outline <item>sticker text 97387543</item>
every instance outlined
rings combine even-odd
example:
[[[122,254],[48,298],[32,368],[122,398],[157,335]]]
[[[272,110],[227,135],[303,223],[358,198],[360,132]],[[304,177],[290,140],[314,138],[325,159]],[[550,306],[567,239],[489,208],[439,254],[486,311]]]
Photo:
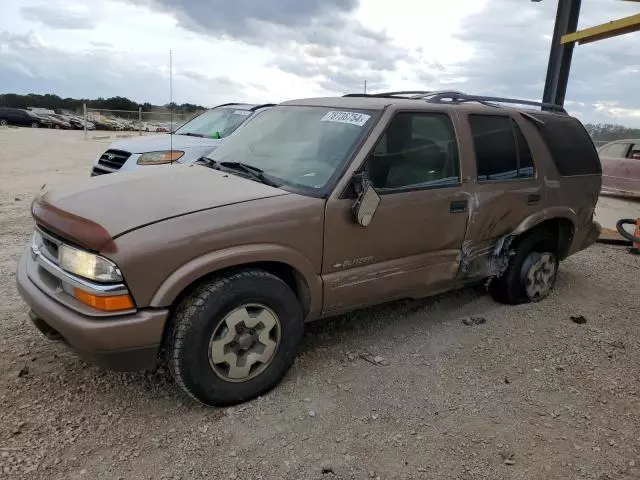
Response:
[[[325,114],[321,121],[335,122],[351,124],[359,126],[363,126],[367,121],[370,117],[370,115],[355,112],[337,111],[330,111]]]

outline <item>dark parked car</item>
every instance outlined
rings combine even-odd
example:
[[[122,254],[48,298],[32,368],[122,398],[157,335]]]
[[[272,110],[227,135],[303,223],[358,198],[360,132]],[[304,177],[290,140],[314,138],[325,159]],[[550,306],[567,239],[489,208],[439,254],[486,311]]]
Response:
[[[44,118],[26,110],[14,108],[0,107],[0,126],[12,125],[29,126],[35,128],[42,127],[46,127],[48,128],[52,126],[52,122],[50,119]]]
[[[39,115],[52,120],[53,128],[60,129],[72,129],[73,127],[69,120],[61,115],[55,114],[48,114],[44,115]]]

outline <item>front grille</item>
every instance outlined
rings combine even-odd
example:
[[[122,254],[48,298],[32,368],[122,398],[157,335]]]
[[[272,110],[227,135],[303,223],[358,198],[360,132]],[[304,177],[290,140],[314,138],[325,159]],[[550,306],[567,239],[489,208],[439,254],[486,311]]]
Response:
[[[105,174],[112,173],[111,171],[103,169],[99,167],[94,167],[91,173],[91,176],[96,176]]]
[[[46,232],[41,228],[37,226],[34,242],[39,251],[48,259],[58,265],[58,253],[59,247],[62,243],[59,239]]]
[[[98,164],[107,168],[113,171],[119,170],[124,164],[131,155],[130,152],[112,149],[108,149],[100,158]],[[103,173],[107,173],[106,171]]]

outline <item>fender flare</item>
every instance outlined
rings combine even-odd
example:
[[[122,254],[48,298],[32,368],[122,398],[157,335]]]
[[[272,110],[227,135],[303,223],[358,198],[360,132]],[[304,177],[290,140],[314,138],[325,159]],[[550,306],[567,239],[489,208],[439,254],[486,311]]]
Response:
[[[537,212],[523,220],[510,234],[510,236],[516,236],[521,234],[548,220],[559,219],[564,219],[569,220],[575,229],[578,222],[578,217],[575,211],[568,207],[550,207]]]
[[[226,268],[260,262],[275,262],[287,265],[297,272],[305,282],[308,289],[310,306],[308,317],[313,317],[318,315],[322,307],[322,281],[312,264],[302,253],[292,248],[275,244],[250,244],[213,251],[195,258],[186,263],[170,274],[155,292],[150,303],[151,307],[161,308],[171,305],[181,292],[192,283],[207,275]]]

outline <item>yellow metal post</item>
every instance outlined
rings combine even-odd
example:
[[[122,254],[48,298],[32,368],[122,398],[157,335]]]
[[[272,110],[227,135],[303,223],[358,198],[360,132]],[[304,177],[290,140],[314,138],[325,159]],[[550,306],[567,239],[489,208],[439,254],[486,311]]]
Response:
[[[640,13],[603,24],[588,28],[564,35],[561,39],[561,44],[566,44],[576,42],[579,44],[584,44],[613,37],[631,32],[640,31]]]

